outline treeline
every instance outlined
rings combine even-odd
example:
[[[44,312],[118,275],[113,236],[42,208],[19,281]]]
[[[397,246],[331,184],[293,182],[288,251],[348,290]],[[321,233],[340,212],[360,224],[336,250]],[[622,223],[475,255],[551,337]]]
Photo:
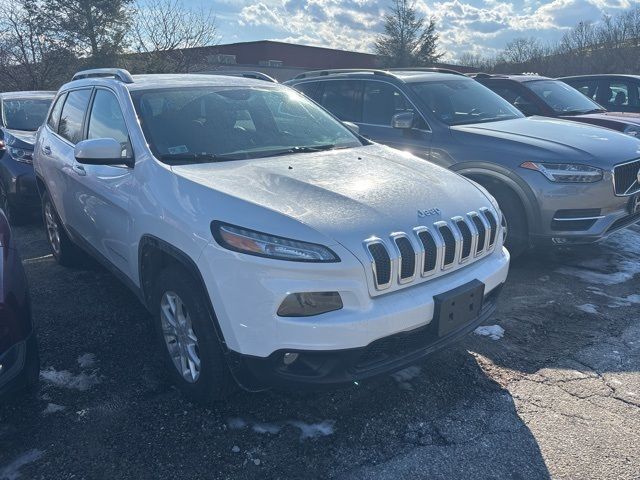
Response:
[[[515,39],[507,44],[504,50],[494,57],[485,57],[480,55],[464,54],[459,59],[460,64],[474,67],[486,72],[503,73],[533,72],[550,76],[599,73],[640,73],[640,7],[636,7],[614,16],[605,16],[597,23],[579,22],[556,43],[546,44],[534,37],[523,37]]]
[[[219,41],[213,10],[203,9],[196,11],[185,8],[180,0],[151,0],[139,5],[133,0],[6,0],[0,7],[4,13],[0,19],[0,90],[24,90],[55,89],[70,78],[71,73],[83,68],[114,66],[126,68],[135,73],[187,72],[197,68],[203,57],[185,49],[214,45]]]

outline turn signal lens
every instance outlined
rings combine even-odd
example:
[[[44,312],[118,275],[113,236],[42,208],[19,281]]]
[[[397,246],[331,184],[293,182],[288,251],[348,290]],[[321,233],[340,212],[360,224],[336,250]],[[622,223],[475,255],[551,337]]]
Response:
[[[338,292],[310,292],[308,293],[294,293],[287,296],[280,306],[277,313],[281,317],[305,317],[318,315],[329,312],[339,310],[343,308],[343,302]]]

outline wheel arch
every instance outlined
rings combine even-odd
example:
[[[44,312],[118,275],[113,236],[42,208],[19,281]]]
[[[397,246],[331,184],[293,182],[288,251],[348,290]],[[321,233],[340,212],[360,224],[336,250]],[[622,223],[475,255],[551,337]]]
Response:
[[[195,261],[187,254],[176,247],[157,237],[147,234],[140,239],[138,250],[138,263],[140,295],[145,307],[152,313],[152,303],[153,287],[152,280],[165,268],[172,265],[182,268],[200,284],[203,293],[206,297],[206,301],[216,334],[224,351],[228,349],[209,294],[203,277]]]
[[[463,164],[455,165],[450,169],[470,179],[475,181],[490,191],[496,188],[501,188],[509,190],[520,200],[526,216],[529,232],[536,232],[540,223],[540,213],[538,203],[534,193],[528,184],[509,170],[496,165],[489,165],[482,163],[467,163]]]

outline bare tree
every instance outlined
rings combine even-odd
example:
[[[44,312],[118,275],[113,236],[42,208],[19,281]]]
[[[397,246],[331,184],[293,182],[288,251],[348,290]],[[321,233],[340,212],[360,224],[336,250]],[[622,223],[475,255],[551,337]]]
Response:
[[[384,33],[377,38],[375,45],[376,53],[383,58],[383,62],[390,67],[405,67],[426,65],[434,63],[445,54],[438,52],[438,35],[436,31],[435,20],[431,17],[425,25],[425,18],[419,15],[415,6],[415,1],[405,0],[393,0],[390,10],[385,16]]]
[[[42,4],[37,0],[12,1],[11,5],[5,4],[0,7],[5,12],[0,21],[0,81],[5,88],[18,89],[40,89],[57,87],[68,69],[74,62],[75,58],[70,52],[60,45],[49,35],[47,18],[42,9]]]
[[[153,72],[188,72],[196,65],[203,62],[202,53],[191,49],[214,45],[220,41],[216,25],[216,19],[213,10],[202,7],[198,10],[190,10],[185,8],[180,0],[151,0],[151,2],[140,3],[136,6],[132,28],[130,35],[133,50],[138,53],[137,59],[143,69]]]

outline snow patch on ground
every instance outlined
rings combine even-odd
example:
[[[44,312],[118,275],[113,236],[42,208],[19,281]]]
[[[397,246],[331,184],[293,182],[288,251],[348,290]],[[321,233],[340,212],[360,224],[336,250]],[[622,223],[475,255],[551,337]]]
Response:
[[[595,305],[591,304],[584,304],[576,307],[578,309],[586,313],[593,314],[597,314],[598,312],[597,308]]]
[[[64,410],[67,408],[64,406],[52,403],[48,403],[47,407],[43,410],[42,415],[47,415],[59,412]]]
[[[412,386],[409,382],[421,374],[421,368],[417,366],[411,366],[409,367],[394,373],[391,376],[398,384],[399,387],[404,390],[413,390]]]
[[[77,360],[79,365],[82,369],[85,369],[94,367],[96,360],[95,354],[91,353],[86,353],[80,356],[79,356]]]
[[[255,432],[261,434],[266,434],[275,435],[281,432],[285,426],[292,426],[300,430],[300,440],[311,439],[323,436],[327,436],[334,433],[334,429],[335,421],[331,420],[327,420],[316,423],[308,423],[296,420],[291,420],[283,422],[263,423],[265,422],[251,422],[238,418],[231,418],[227,420],[227,425],[230,429],[237,430],[243,429],[249,427]]]
[[[481,336],[487,336],[493,340],[497,340],[501,339],[504,335],[505,331],[501,326],[497,325],[492,325],[490,326],[481,326],[475,329],[474,333]]]
[[[48,369],[41,371],[40,376],[46,382],[58,387],[74,389],[81,391],[86,391],[101,382],[95,373],[87,374],[83,372],[77,375],[75,375],[66,370],[57,371],[50,366]]]
[[[637,258],[640,251],[640,235],[632,230],[624,230],[608,238],[606,244],[612,254],[585,261],[578,266],[566,266],[555,270],[559,273],[575,277],[586,283],[609,286],[623,283],[629,281],[636,275],[640,275],[640,263]]]
[[[587,288],[591,293],[608,298],[612,301],[607,306],[611,308],[629,307],[635,304],[640,304],[640,294],[631,294],[625,297],[619,297],[607,294],[598,288],[591,286]]]
[[[33,449],[20,456],[4,468],[0,468],[0,480],[16,480],[21,477],[20,470],[23,467],[38,460],[42,457],[44,452],[37,449]]]

